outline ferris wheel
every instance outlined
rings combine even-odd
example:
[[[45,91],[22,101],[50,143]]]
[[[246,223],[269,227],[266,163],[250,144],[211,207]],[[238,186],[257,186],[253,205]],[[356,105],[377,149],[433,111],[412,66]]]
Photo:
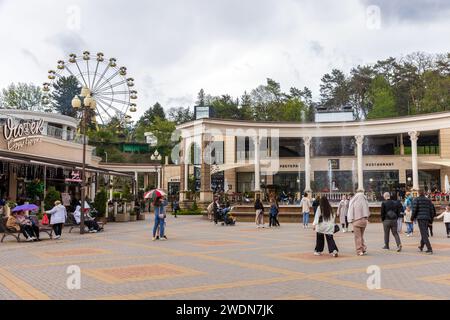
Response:
[[[127,76],[127,68],[123,66],[119,67],[116,58],[105,58],[103,53],[99,52],[95,56],[91,55],[89,51],[84,51],[82,56],[78,57],[73,53],[69,55],[69,59],[65,60],[58,60],[56,70],[48,70],[48,76],[49,82],[43,83],[43,104],[50,104],[52,97],[52,93],[59,84],[60,79],[72,77],[76,79],[80,88],[87,89],[94,101],[93,109],[95,113],[97,121],[103,124],[107,124],[113,119],[117,119],[123,123],[127,123],[131,122],[131,117],[128,112],[137,112],[136,103],[137,91],[133,89],[134,85],[134,79]]]

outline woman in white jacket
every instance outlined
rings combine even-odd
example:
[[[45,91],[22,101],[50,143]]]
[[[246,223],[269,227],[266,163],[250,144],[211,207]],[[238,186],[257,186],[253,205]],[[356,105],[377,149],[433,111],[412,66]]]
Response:
[[[329,252],[332,256],[337,257],[338,255],[338,249],[334,240],[333,235],[335,231],[335,216],[333,212],[332,208],[329,202],[325,196],[321,196],[320,200],[320,204],[315,214],[313,225],[316,231],[316,245],[314,255],[321,255],[324,249],[325,241],[325,237],[328,245]]]
[[[66,208],[62,205],[60,201],[55,201],[54,205],[55,205],[51,210],[47,211],[46,212],[46,213],[51,215],[50,222],[53,228],[55,235],[55,239],[57,239],[61,238],[62,231],[63,225],[66,222],[67,214]]]

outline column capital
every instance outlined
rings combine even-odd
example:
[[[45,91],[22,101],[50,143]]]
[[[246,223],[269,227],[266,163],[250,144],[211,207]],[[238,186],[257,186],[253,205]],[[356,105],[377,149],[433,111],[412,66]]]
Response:
[[[312,138],[311,136],[306,136],[302,138],[304,142],[305,145],[310,145]]]
[[[356,135],[355,138],[355,140],[358,145],[362,145],[364,141],[364,135]]]
[[[408,131],[408,135],[410,136],[411,141],[417,141],[420,134],[420,132],[416,131],[410,131],[409,133]]]

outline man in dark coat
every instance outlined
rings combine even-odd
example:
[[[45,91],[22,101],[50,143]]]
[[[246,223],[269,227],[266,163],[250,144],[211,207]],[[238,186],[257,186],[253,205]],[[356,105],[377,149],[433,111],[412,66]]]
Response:
[[[426,253],[431,254],[433,253],[431,245],[428,234],[428,226],[433,220],[436,214],[435,208],[431,200],[426,197],[424,192],[425,191],[421,190],[419,195],[420,196],[413,200],[412,210],[411,223],[417,220],[419,227],[421,238],[419,249],[421,251],[423,251],[424,246],[428,247]]]
[[[400,206],[401,204],[397,201],[391,198],[390,192],[385,192],[383,196],[384,196],[385,201],[382,202],[381,209],[381,218],[383,223],[384,235],[384,240],[385,244],[383,249],[389,250],[389,240],[391,231],[396,241],[397,247],[397,252],[400,252],[402,249],[400,238],[398,232],[398,226],[397,221],[400,216]]]

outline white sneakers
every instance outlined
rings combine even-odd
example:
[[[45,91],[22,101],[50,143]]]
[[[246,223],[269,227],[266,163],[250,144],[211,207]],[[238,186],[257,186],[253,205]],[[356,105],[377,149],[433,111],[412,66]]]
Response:
[[[334,257],[338,257],[338,252],[339,251],[335,250],[330,254]]]
[[[57,240],[61,238],[61,237],[62,236],[58,235],[53,238],[56,240]]]
[[[321,256],[322,254],[322,253],[315,251],[314,254],[316,256]]]

